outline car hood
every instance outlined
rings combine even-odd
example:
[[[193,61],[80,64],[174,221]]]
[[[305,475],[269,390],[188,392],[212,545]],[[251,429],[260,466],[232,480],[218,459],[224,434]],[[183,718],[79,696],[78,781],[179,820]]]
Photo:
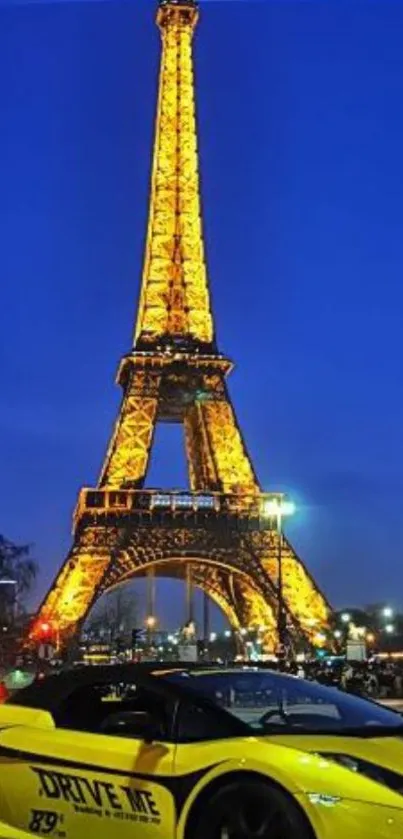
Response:
[[[325,755],[326,753],[344,755],[361,759],[393,771],[403,776],[403,737],[359,737],[326,735],[298,734],[296,735],[279,735],[259,738],[263,741],[285,746],[305,752]]]

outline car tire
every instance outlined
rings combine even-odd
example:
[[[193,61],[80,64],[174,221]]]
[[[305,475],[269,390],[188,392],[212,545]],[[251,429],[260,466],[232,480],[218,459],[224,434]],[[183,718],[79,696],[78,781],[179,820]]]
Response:
[[[188,839],[252,839],[315,839],[313,832],[304,815],[293,801],[291,797],[274,785],[256,780],[248,780],[243,782],[235,782],[222,787],[212,795],[208,801],[204,801],[196,813]]]

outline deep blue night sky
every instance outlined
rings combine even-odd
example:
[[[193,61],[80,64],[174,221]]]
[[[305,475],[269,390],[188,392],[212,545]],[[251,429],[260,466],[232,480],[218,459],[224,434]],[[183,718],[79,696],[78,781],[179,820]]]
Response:
[[[301,508],[288,530],[295,545],[335,605],[385,598],[402,605],[403,394],[402,390],[403,222],[403,3],[386,0],[303,2],[207,2],[203,3],[196,50],[202,169],[208,255],[220,347],[238,362],[229,384],[243,429],[264,487],[291,491]],[[139,282],[146,217],[159,43],[153,20],[154,0],[126,2],[0,4],[0,96],[2,120],[0,139],[1,412],[0,417],[1,509],[0,532],[17,541],[33,541],[42,569],[35,596],[41,596],[69,547],[71,513],[79,485],[95,483],[119,402],[113,380],[119,357],[129,349]],[[176,428],[159,435],[149,483],[178,486],[184,478]],[[166,625],[177,622],[178,592],[165,583],[160,587],[159,610]]]

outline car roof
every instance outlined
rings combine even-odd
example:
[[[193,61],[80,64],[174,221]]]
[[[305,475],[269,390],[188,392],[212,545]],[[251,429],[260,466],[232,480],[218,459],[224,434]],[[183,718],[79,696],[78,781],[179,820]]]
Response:
[[[141,662],[141,663],[109,664],[67,668],[36,680],[26,687],[21,689],[8,700],[9,703],[37,707],[49,708],[78,688],[110,682],[124,682],[128,680],[134,680],[139,684],[150,684],[151,679],[155,685],[155,677],[167,675],[171,673],[190,673],[197,668],[198,664],[176,662],[172,663]],[[209,672],[209,668],[204,663],[203,672]]]
[[[243,674],[248,671],[263,671],[267,668],[241,666],[223,669],[215,664],[209,665],[205,663],[174,662],[170,663],[143,662],[137,663],[90,665],[63,670],[36,680],[10,697],[7,702],[11,704],[43,708],[49,710],[53,708],[76,689],[114,682],[136,681],[138,685],[148,686],[152,685],[175,692],[186,692],[187,678],[175,680],[174,685],[170,680],[163,678],[170,675],[199,676],[213,675],[218,676],[233,674]],[[272,671],[274,676],[278,675]]]

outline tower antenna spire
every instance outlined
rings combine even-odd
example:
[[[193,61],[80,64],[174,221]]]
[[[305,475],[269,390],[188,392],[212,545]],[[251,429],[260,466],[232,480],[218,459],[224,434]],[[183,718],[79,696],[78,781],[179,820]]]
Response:
[[[156,18],[162,40],[162,46],[147,233],[138,313],[134,339],[134,349],[148,350],[160,345],[202,349],[210,351],[215,348],[215,336],[206,263],[200,193],[193,66],[193,37],[198,19],[198,4],[191,0],[160,0]]]

